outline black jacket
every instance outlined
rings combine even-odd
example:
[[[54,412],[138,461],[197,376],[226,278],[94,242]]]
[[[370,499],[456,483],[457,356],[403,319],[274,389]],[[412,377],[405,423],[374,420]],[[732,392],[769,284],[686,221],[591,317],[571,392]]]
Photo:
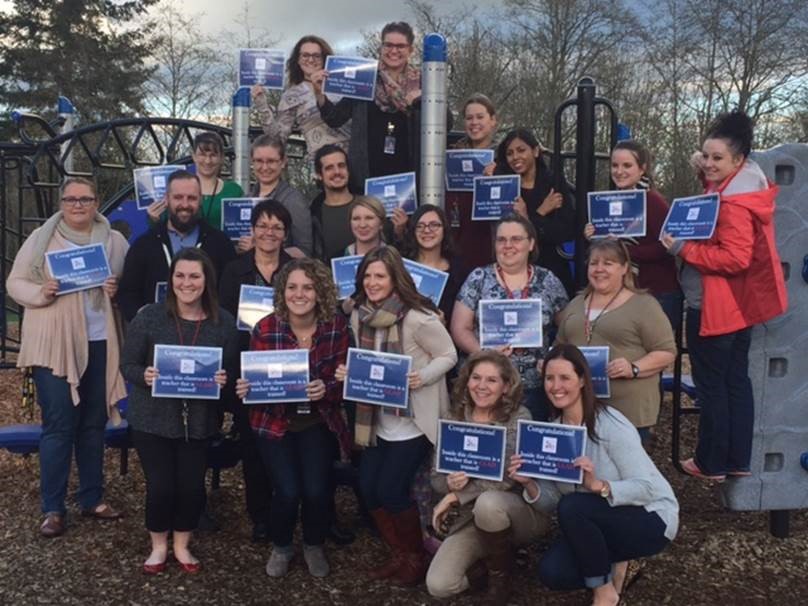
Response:
[[[131,321],[141,307],[154,302],[155,287],[158,282],[168,281],[168,272],[170,261],[174,254],[165,221],[163,221],[136,239],[126,255],[123,273],[119,286],[116,300],[127,321]],[[223,232],[208,225],[203,221],[199,221],[199,239],[197,246],[207,253],[213,262],[217,277],[221,277],[224,266],[236,256],[234,245]]]

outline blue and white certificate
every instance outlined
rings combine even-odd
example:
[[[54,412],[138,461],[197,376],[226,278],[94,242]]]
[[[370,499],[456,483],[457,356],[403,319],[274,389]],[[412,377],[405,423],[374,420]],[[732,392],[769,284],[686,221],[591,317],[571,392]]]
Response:
[[[344,383],[343,398],[347,400],[402,409],[407,409],[409,392],[408,379],[412,361],[411,356],[379,352],[349,347],[347,359],[347,375]]]
[[[309,349],[294,349],[288,350],[246,351],[241,353],[241,376],[250,382],[249,394],[243,400],[244,404],[268,404],[310,401],[306,391],[309,380]]]
[[[162,303],[166,301],[168,286],[167,282],[163,281],[160,281],[155,283],[154,300],[155,303]]]
[[[507,427],[502,426],[445,420],[441,419],[439,423],[437,471],[442,473],[465,472],[467,476],[489,480],[502,481],[506,464],[505,455]]]
[[[273,313],[274,309],[274,289],[270,287],[242,284],[240,288],[239,301],[237,315],[237,329],[245,331],[252,331],[254,326],[263,318]]]
[[[585,454],[586,436],[586,426],[570,426],[551,423],[528,421],[518,420],[516,452],[523,460],[518,473],[525,476],[578,484],[582,483],[583,473],[582,468],[574,466],[573,461]]]
[[[589,192],[587,196],[589,220],[596,230],[592,238],[605,237],[611,235],[619,237],[641,237],[646,235],[646,190],[621,190],[619,191]]]
[[[273,49],[239,49],[239,87],[247,86],[260,85],[268,89],[283,90],[286,58],[284,51]]]
[[[403,259],[404,265],[412,278],[418,292],[432,300],[435,305],[438,306],[449,277],[448,273],[416,262],[409,259]]]
[[[364,257],[361,255],[349,255],[351,256],[336,257],[331,260],[332,275],[338,292],[338,299],[342,300],[350,296],[354,293],[356,285],[356,274],[359,266]]]
[[[510,346],[514,348],[539,348],[543,346],[543,326],[542,303],[540,299],[503,299],[488,300],[484,299],[479,302],[478,309],[479,338],[481,348],[491,348],[505,346]]]
[[[719,193],[701,195],[674,199],[661,229],[660,238],[664,232],[678,239],[694,240],[711,238],[714,232],[719,210]]]
[[[154,365],[160,374],[152,385],[152,396],[166,398],[219,400],[220,395],[220,387],[214,380],[215,373],[222,368],[222,347],[215,347],[160,345],[154,347]]]
[[[137,207],[140,210],[146,209],[150,205],[156,201],[164,200],[167,190],[168,177],[173,173],[179,170],[184,170],[187,168],[182,165],[163,165],[161,166],[139,168],[133,170],[133,177]]]
[[[496,221],[513,212],[513,204],[520,195],[520,175],[507,175],[506,176],[474,177],[473,193],[472,220]]]
[[[374,99],[378,67],[378,60],[370,58],[331,55],[326,58],[325,69],[328,73],[323,86],[324,93],[362,100],[370,101]]]
[[[483,176],[483,169],[494,161],[494,150],[488,149],[459,149],[446,151],[446,191],[474,191],[474,177]]]
[[[415,172],[404,173],[365,179],[364,195],[376,197],[384,205],[387,216],[391,216],[396,208],[401,208],[408,214],[412,214],[417,208],[416,180]]]
[[[610,398],[610,384],[607,371],[607,367],[609,362],[609,346],[581,346],[579,348],[586,360],[591,372],[595,396],[601,398]]]
[[[251,235],[251,223],[252,209],[263,198],[240,197],[242,198],[226,198],[221,200],[221,231],[225,233],[231,241],[237,241],[240,237]]]
[[[53,278],[59,282],[58,295],[89,289],[101,286],[108,277],[112,275],[104,246],[100,243],[49,252],[45,255],[49,273]]]

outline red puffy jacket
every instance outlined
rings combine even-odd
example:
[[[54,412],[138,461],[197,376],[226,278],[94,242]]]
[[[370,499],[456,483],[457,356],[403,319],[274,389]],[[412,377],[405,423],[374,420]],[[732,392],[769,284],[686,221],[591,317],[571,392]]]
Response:
[[[681,257],[701,273],[703,291],[700,336],[714,336],[730,333],[772,319],[787,309],[787,296],[782,268],[776,245],[773,219],[778,188],[770,183],[765,190],[727,195],[722,193],[715,233],[709,240],[686,242],[680,253]]]

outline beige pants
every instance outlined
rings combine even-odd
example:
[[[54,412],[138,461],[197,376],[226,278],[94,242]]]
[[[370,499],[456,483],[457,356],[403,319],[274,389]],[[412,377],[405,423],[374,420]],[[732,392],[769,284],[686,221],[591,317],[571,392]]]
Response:
[[[515,545],[525,545],[537,539],[549,530],[549,519],[523,500],[520,494],[514,492],[496,491],[488,491],[483,493],[476,499],[473,510],[474,522],[468,524],[444,540],[434,557],[427,573],[426,582],[429,593],[436,597],[448,597],[465,591],[470,586],[465,572],[478,560],[485,556],[482,540],[477,527],[488,532],[500,531],[510,527]]]

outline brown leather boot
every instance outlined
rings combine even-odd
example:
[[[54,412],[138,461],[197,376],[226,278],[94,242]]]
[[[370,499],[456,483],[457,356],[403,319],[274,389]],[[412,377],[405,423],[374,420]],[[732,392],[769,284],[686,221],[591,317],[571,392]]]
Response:
[[[488,570],[488,587],[482,603],[489,606],[502,606],[506,604],[511,594],[511,579],[514,560],[514,555],[511,540],[511,528],[494,532],[488,532],[476,527],[482,541],[485,555],[483,559]]]
[[[375,580],[389,578],[398,570],[400,565],[399,561],[400,559],[397,546],[397,537],[393,519],[390,513],[382,507],[369,512],[371,515],[382,539],[387,545],[390,551],[390,557],[385,560],[381,565],[371,568],[367,571],[367,575],[370,579]]]
[[[420,584],[424,581],[428,566],[428,556],[423,546],[423,539],[420,519],[417,507],[413,505],[408,509],[392,516],[396,527],[396,533],[401,556],[398,569],[391,579],[394,584],[402,586],[412,586]]]

